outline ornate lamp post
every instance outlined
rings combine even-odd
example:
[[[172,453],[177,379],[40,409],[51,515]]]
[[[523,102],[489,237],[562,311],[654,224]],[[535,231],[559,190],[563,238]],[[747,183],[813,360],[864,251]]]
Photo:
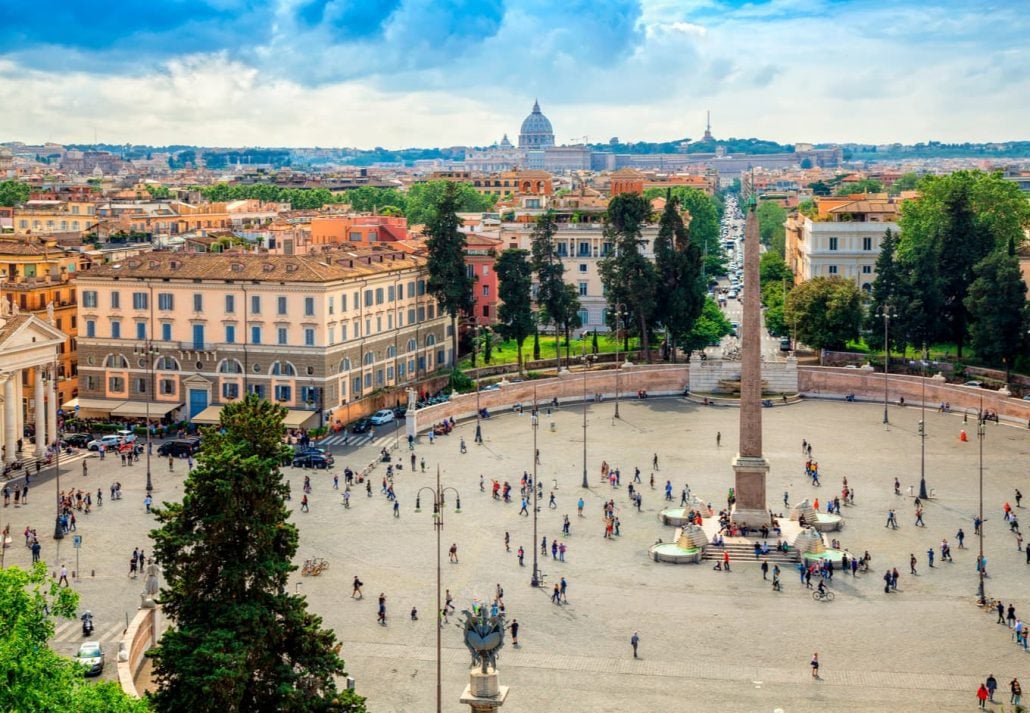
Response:
[[[55,445],[56,450],[55,461],[55,491],[56,507],[55,518],[54,539],[60,541],[65,536],[61,525],[60,470],[61,442],[61,435],[60,430],[57,430],[57,439]],[[59,369],[56,357],[51,369],[49,377],[56,383],[58,377]],[[40,375],[44,378],[48,377]]]
[[[589,488],[587,465],[587,411],[588,407],[587,394],[587,375],[590,364],[595,357],[584,353],[582,357],[583,362],[583,458],[582,487]]]
[[[531,582],[531,586],[536,587],[540,585],[538,561],[537,533],[538,519],[538,510],[537,495],[538,491],[537,456],[537,434],[539,423],[539,419],[535,397],[534,404],[530,419],[533,433],[533,451],[532,455],[533,461],[532,502],[533,514],[533,568]]]
[[[884,320],[884,406],[883,423],[886,429],[889,423],[888,414],[888,383],[889,361],[889,324],[891,319],[896,318],[897,315],[893,313],[889,306],[885,305],[880,313]]]
[[[421,513],[421,506],[420,499],[422,491],[427,491],[432,495],[434,528],[436,532],[436,606],[435,619],[437,623],[436,642],[436,713],[442,713],[442,656],[440,614],[442,610],[441,605],[441,535],[444,524],[445,493],[449,491],[453,492],[456,498],[456,513],[460,513],[460,495],[456,489],[452,487],[441,488],[440,469],[438,465],[436,475],[436,487],[423,486],[417,493],[415,513]]]
[[[620,418],[619,408],[620,394],[620,382],[621,362],[619,358],[619,326],[626,315],[626,305],[618,302],[615,306],[616,335],[616,395],[614,416],[616,419]]]
[[[986,435],[986,421],[984,417],[982,401],[982,397],[978,415],[977,434],[979,449],[979,504],[978,517],[980,522],[978,539],[979,545],[979,563],[978,600],[981,605],[986,605],[985,586],[985,568],[983,564],[983,538],[984,530],[983,507],[983,446]]]
[[[146,407],[146,491],[149,495],[153,491],[151,464],[151,452],[152,448],[150,412],[150,400],[155,397],[154,368],[154,360],[159,355],[159,351],[154,342],[149,339],[134,346],[134,354],[145,360],[147,366],[148,382],[150,392],[147,396]]]
[[[925,410],[926,360],[924,352],[922,380],[921,381],[922,396],[921,397],[921,417],[919,430],[920,434],[921,444],[920,485],[919,494],[920,499],[925,500],[928,496],[925,477],[925,443],[926,433]]]

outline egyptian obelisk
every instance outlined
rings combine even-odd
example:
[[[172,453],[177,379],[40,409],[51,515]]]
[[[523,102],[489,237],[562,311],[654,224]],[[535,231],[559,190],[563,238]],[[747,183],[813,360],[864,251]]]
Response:
[[[770,522],[766,501],[766,481],[769,465],[762,453],[762,426],[761,319],[759,274],[760,242],[755,202],[753,198],[748,201],[744,246],[744,272],[741,353],[740,421],[739,451],[732,464],[735,472],[735,501],[732,511],[733,522],[755,528]]]

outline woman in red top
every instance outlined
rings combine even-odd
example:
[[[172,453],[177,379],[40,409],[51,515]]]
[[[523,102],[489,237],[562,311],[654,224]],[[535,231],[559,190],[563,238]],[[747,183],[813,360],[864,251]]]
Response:
[[[979,702],[980,709],[986,709],[986,701],[988,697],[988,692],[986,686],[983,684],[981,684],[976,694]]]

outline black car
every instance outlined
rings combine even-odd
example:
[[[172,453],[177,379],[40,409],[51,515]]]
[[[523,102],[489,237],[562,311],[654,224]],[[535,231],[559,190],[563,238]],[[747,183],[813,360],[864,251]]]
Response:
[[[316,452],[308,452],[294,457],[292,463],[293,467],[326,469],[332,466],[334,461],[332,456]]]
[[[393,409],[393,412],[396,420],[402,420],[406,418],[407,406],[398,406]]]
[[[371,420],[367,418],[361,418],[353,423],[350,428],[351,434],[360,434],[368,432],[372,426]]]
[[[87,433],[73,433],[65,436],[63,440],[64,445],[79,448],[86,448],[90,442],[94,440],[94,435]]]
[[[183,457],[196,454],[200,450],[201,444],[201,438],[190,438],[167,441],[159,446],[157,451],[158,455],[163,456]]]

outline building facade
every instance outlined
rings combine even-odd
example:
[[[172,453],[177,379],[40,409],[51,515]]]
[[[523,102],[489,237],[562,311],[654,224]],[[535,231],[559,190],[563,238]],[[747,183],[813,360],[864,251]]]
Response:
[[[449,321],[426,291],[425,259],[383,248],[370,250],[327,251],[315,256],[151,253],[93,270],[80,279],[80,408],[111,415],[141,417],[149,407],[151,418],[189,418],[204,422],[216,422],[218,407],[251,392],[291,409],[288,425],[314,426],[340,408],[370,393],[407,383],[450,363]]]

